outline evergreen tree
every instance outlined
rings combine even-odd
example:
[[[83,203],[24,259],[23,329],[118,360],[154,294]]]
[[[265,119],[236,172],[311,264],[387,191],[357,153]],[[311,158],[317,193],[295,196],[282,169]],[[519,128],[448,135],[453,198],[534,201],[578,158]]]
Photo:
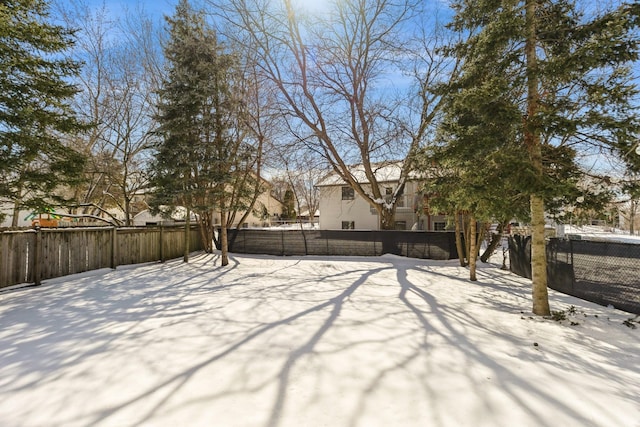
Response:
[[[482,174],[474,176],[472,159],[480,154],[485,158],[499,152],[505,157],[502,163],[512,171],[510,187],[528,196],[532,235],[533,313],[546,316],[550,312],[547,293],[544,226],[545,222],[545,208],[575,190],[579,174],[575,154],[587,143],[612,147],[637,132],[638,126],[630,101],[637,91],[631,83],[629,62],[638,59],[637,29],[639,10],[638,5],[623,5],[596,16],[588,17],[578,12],[571,0],[512,0],[508,2],[488,0],[467,0],[454,3],[456,14],[451,27],[468,37],[452,51],[464,62],[464,72],[449,88],[449,113],[452,117],[445,129],[466,154],[456,163],[471,179],[465,183],[472,186],[462,200],[471,205],[481,203],[483,191],[476,192],[472,185],[482,188]]]
[[[503,223],[511,218],[522,216],[524,199],[509,178],[513,158],[516,154],[514,142],[517,138],[518,130],[514,124],[520,116],[519,110],[512,102],[507,80],[497,61],[489,59],[485,67],[476,70],[471,62],[463,63],[462,73],[445,88],[444,118],[440,126],[438,138],[439,144],[428,148],[425,153],[427,160],[426,168],[432,169],[429,175],[435,178],[428,182],[426,190],[430,196],[430,208],[443,212],[448,212],[455,222],[456,229],[463,232],[465,239],[457,239],[458,252],[462,266],[467,258],[470,269],[470,279],[475,280],[475,265],[480,239],[474,238],[476,223],[487,224],[492,220]],[[499,59],[503,52],[492,50],[486,53]],[[480,226],[478,237],[484,235]]]
[[[0,199],[14,203],[13,225],[17,225],[17,214],[20,209],[42,209],[51,207],[53,203],[62,201],[60,186],[75,184],[83,167],[84,157],[62,141],[65,135],[74,134],[83,128],[72,112],[69,103],[77,90],[68,80],[78,74],[79,64],[65,57],[65,52],[73,46],[73,31],[47,22],[49,18],[48,3],[43,0],[7,0],[0,3]]]
[[[294,193],[291,188],[287,188],[284,195],[283,202],[283,207],[282,218],[286,220],[296,219],[295,200]]]
[[[171,210],[177,205],[182,205],[198,214],[205,246],[210,249],[213,236],[214,212],[220,212],[222,256],[222,265],[228,264],[226,235],[228,213],[246,181],[238,175],[251,151],[243,144],[242,135],[243,130],[239,120],[241,113],[241,93],[234,55],[226,52],[223,44],[219,42],[215,31],[208,26],[202,12],[194,10],[187,0],[181,0],[177,6],[175,16],[167,18],[170,38],[164,52],[169,66],[167,77],[160,92],[159,121],[157,152],[153,166],[153,185],[156,191],[153,205],[157,211],[163,206]]]

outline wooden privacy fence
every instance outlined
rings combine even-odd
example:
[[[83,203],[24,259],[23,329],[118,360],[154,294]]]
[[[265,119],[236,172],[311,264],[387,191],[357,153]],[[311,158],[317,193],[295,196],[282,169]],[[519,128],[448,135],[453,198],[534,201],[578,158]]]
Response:
[[[0,233],[0,288],[25,283],[39,284],[42,280],[103,268],[116,268],[116,266],[166,260],[181,257],[184,252],[185,233],[184,226],[174,227],[118,228],[108,227],[39,229],[20,231],[8,231]],[[193,226],[190,230],[190,252],[203,249],[199,230]]]

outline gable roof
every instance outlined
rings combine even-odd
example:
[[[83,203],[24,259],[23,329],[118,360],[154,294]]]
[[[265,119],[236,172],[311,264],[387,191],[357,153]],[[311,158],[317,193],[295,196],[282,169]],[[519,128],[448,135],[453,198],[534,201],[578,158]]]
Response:
[[[373,170],[378,182],[381,183],[395,182],[399,181],[403,163],[402,161],[390,162],[380,163],[372,165]],[[316,185],[316,187],[338,186],[346,185],[346,181],[333,170],[320,180]],[[350,166],[350,172],[357,183],[364,184],[370,182],[367,178],[362,164]],[[419,173],[415,172],[409,172],[409,180],[414,180],[420,178]]]

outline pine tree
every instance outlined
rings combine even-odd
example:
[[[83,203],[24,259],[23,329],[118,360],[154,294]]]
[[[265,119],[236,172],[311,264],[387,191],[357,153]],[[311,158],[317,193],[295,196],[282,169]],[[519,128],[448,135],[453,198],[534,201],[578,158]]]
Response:
[[[84,127],[76,118],[68,103],[77,90],[68,80],[78,74],[79,64],[65,57],[65,52],[73,46],[73,31],[47,22],[49,18],[48,3],[43,0],[8,0],[0,3],[0,200],[8,200],[14,204],[14,225],[17,225],[17,212],[21,209],[39,209],[50,208],[53,203],[62,201],[61,193],[57,192],[63,185],[75,185],[83,166],[84,159],[82,155],[62,142],[65,135],[72,135]]]
[[[282,215],[283,219],[287,220],[291,220],[296,219],[295,200],[294,193],[291,188],[287,188],[284,195],[283,202],[283,210]]]
[[[198,214],[205,244],[210,248],[213,236],[213,223],[212,218],[214,211],[220,212],[222,257],[222,265],[228,264],[226,235],[227,231],[227,217],[235,197],[240,191],[237,171],[242,168],[247,152],[242,140],[242,127],[238,120],[241,113],[239,78],[235,70],[236,61],[233,55],[226,52],[223,44],[219,42],[216,32],[206,23],[203,12],[194,10],[187,0],[181,0],[177,6],[175,16],[167,18],[170,39],[165,49],[166,59],[169,65],[168,74],[159,93],[161,100],[157,134],[160,138],[157,147],[157,152],[153,166],[153,185],[156,191],[153,204],[156,209],[165,206],[171,209],[177,205],[182,205]]]
[[[547,291],[544,225],[546,207],[572,191],[579,176],[575,153],[585,143],[613,147],[638,131],[638,123],[629,100],[638,92],[632,84],[628,63],[638,59],[637,29],[639,10],[638,5],[623,5],[596,16],[588,17],[578,13],[572,1],[525,0],[502,2],[487,0],[468,0],[454,3],[456,14],[451,28],[469,36],[453,50],[464,62],[464,70],[460,78],[450,86],[450,113],[455,119],[447,131],[472,154],[499,152],[510,153],[504,164],[514,171],[510,179],[514,188],[528,196],[532,233],[533,313],[546,316],[550,313]],[[499,136],[492,133],[493,124],[503,134],[502,145]],[[493,100],[500,100],[497,112],[492,107]],[[468,161],[460,165],[469,173]],[[471,179],[472,184],[481,185],[481,180]],[[483,199],[471,197],[471,202],[478,202]],[[480,96],[470,96],[475,92],[485,92]]]

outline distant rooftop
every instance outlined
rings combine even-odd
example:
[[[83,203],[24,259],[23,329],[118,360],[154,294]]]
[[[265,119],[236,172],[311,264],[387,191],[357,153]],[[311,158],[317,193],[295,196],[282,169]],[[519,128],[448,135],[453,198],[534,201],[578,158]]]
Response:
[[[373,166],[375,176],[379,182],[395,182],[399,180],[402,166],[404,164],[400,161],[381,163]],[[317,187],[343,185],[347,183],[339,175],[334,172],[328,174],[316,184]],[[367,178],[362,164],[350,166],[350,171],[356,182],[363,184],[370,182]],[[410,174],[410,179],[416,179],[420,176],[415,171]]]

